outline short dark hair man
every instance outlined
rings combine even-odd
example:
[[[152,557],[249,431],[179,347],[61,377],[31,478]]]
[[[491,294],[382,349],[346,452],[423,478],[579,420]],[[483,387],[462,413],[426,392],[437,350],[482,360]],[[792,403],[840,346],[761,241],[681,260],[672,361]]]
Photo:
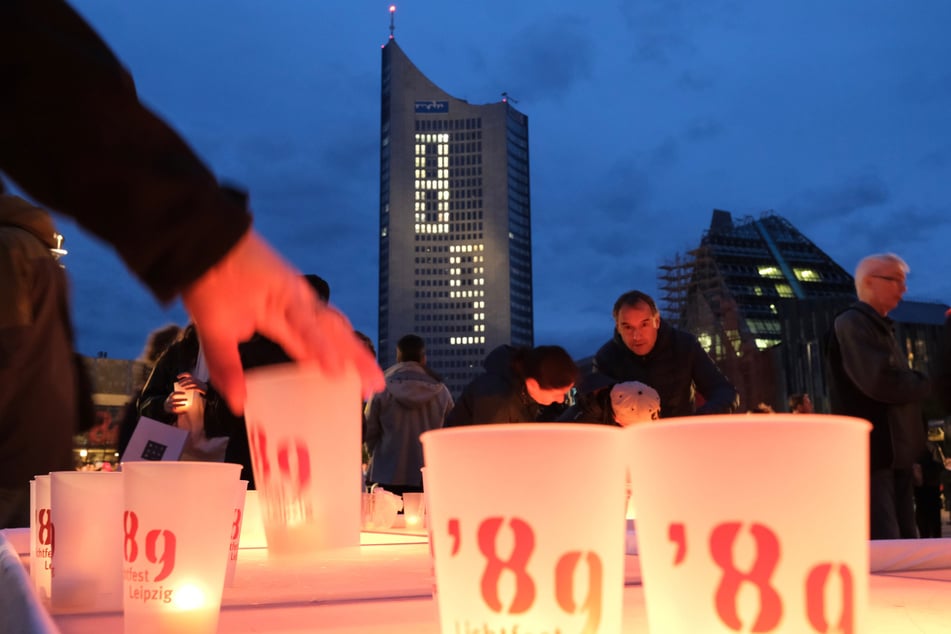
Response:
[[[442,427],[446,417],[453,406],[453,400],[445,384],[426,367],[425,341],[413,333],[401,338],[397,343],[397,363],[385,371],[386,386],[383,392],[374,395],[366,406],[366,431],[365,442],[371,461],[367,476],[369,482],[378,483],[386,490],[399,494],[409,491],[422,491],[422,475],[420,470],[423,465],[422,449],[419,437],[425,431]]]
[[[664,418],[702,414],[731,413],[738,405],[738,393],[692,334],[676,329],[662,321],[653,298],[645,293],[635,290],[622,294],[616,301],[613,310],[615,329],[613,337],[599,349],[594,358],[593,370],[620,381],[638,381],[654,388],[660,396],[661,405],[660,416]],[[704,398],[704,404],[695,409],[694,390]]]

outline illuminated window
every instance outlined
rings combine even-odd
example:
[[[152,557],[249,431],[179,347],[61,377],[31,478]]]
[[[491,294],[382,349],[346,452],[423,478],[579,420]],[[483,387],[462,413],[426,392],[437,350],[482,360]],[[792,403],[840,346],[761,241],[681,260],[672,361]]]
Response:
[[[821,281],[821,277],[818,272],[811,269],[804,269],[794,268],[794,273],[796,278],[801,281],[812,282],[817,282]]]
[[[703,333],[698,335],[698,340],[700,344],[703,349],[709,352],[712,344],[712,340],[709,334]]]
[[[787,284],[779,283],[775,285],[775,288],[780,297],[790,298],[795,296],[791,287]]]
[[[770,278],[779,279],[783,278],[782,272],[778,268],[774,266],[761,266],[758,270],[758,274],[762,277]]]

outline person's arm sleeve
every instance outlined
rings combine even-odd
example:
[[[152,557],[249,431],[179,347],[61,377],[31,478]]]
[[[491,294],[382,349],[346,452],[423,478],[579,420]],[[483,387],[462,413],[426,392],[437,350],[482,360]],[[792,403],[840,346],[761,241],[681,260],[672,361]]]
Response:
[[[451,394],[446,386],[444,386],[445,391],[446,395],[446,404],[443,413],[443,419],[440,426],[444,426],[446,420],[451,412],[454,408],[455,404],[454,400]]]
[[[219,261],[248,230],[252,221],[243,200],[219,186],[217,180],[173,129],[140,103],[132,79],[107,46],[74,10],[59,0],[3,0],[0,9],[0,169],[38,202],[76,219],[85,228],[113,246],[131,271],[140,278],[160,301],[167,302]]]
[[[705,401],[695,412],[699,415],[732,413],[738,406],[738,392],[716,365],[710,356],[697,342],[694,352],[694,371],[692,379],[698,392],[702,395]]]
[[[908,367],[906,358],[893,355],[894,346],[883,346],[881,337],[867,317],[855,311],[848,311],[834,322],[835,334],[838,341],[844,371],[854,385],[869,398],[886,403],[901,404],[919,400],[927,396],[931,388],[930,379],[925,375]]]
[[[365,442],[368,453],[372,456],[377,446],[382,435],[382,427],[380,417],[381,401],[381,393],[373,396],[367,404],[365,409],[366,431]]]
[[[472,397],[465,389],[459,400],[454,405],[447,415],[445,422],[444,427],[453,427],[469,425],[473,424]]]
[[[934,384],[933,389],[937,397],[947,410],[951,411],[951,312],[946,319],[941,340],[941,345],[939,361],[939,372]]]
[[[175,365],[174,356],[167,350],[157,361],[139,396],[137,406],[139,415],[170,424],[176,422],[178,415],[164,410],[164,403],[169,394],[173,391],[175,376],[174,369]]]

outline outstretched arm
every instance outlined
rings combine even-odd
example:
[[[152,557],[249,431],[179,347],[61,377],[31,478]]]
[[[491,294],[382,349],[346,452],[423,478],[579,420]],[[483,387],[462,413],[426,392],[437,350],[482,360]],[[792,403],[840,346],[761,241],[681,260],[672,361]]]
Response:
[[[258,331],[279,344],[297,361],[318,363],[331,372],[353,362],[361,376],[366,397],[383,387],[382,373],[341,312],[318,303],[304,278],[251,229],[251,217],[241,200],[223,188],[175,131],[139,102],[132,79],[106,45],[74,10],[60,0],[1,0],[0,13],[0,169],[37,200],[78,220],[85,228],[112,244],[131,271],[164,303],[180,295],[198,329],[212,379],[235,413],[243,411],[245,390],[237,344]]]

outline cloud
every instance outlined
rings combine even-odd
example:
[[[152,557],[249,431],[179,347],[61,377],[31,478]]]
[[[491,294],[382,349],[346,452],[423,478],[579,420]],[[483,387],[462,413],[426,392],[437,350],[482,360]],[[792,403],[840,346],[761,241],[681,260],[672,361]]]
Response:
[[[871,207],[881,206],[889,202],[890,194],[887,185],[876,174],[862,174],[838,179],[842,182],[819,188],[812,188],[801,191],[793,195],[783,208],[796,210],[797,216],[809,218],[835,218],[840,219]]]
[[[573,91],[577,85],[583,84],[589,80],[595,67],[595,41],[590,31],[588,18],[562,14],[552,14],[530,23],[513,33],[503,45],[497,48],[498,53],[486,69],[487,73],[495,72],[494,85],[484,91],[488,94],[497,94],[501,91],[508,91],[517,99],[531,100],[535,103],[560,100]]]

